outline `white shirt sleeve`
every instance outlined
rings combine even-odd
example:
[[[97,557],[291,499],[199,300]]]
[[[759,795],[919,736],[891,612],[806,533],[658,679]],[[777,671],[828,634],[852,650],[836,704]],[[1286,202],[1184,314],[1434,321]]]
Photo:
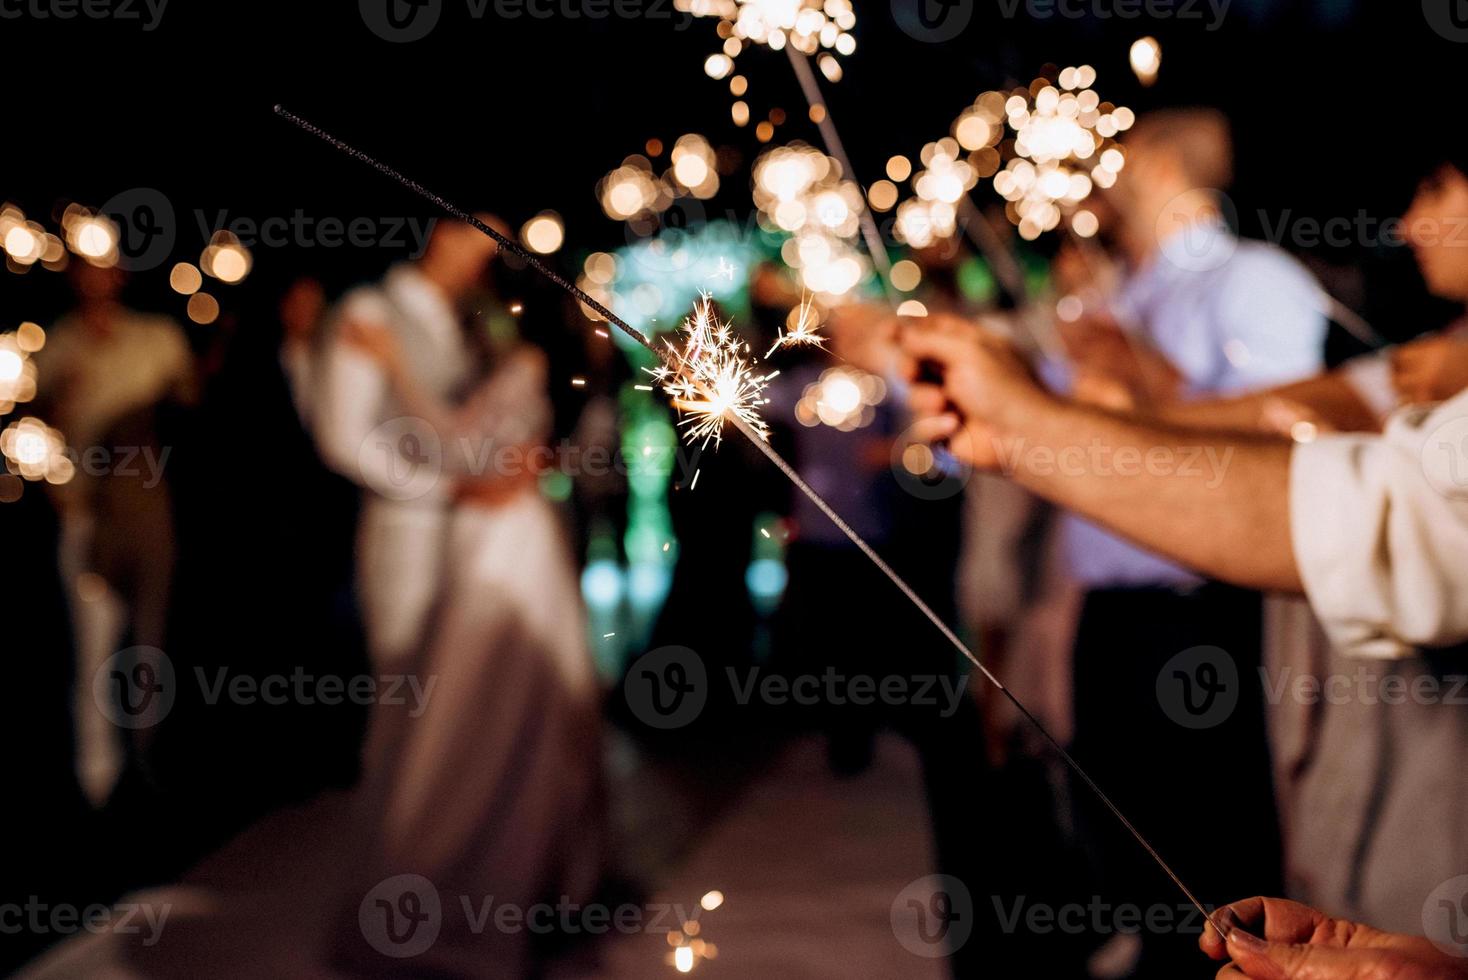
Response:
[[[450,489],[442,475],[442,447],[437,435],[424,420],[388,417],[393,404],[389,380],[381,366],[367,354],[341,341],[337,327],[347,317],[388,326],[393,315],[391,306],[369,289],[346,296],[337,314],[327,326],[328,336],[320,357],[319,389],[312,403],[312,430],[320,453],[328,468],[390,499],[432,501],[445,499]],[[415,459],[403,455],[404,446],[413,448]]]
[[[1414,647],[1440,647],[1468,641],[1468,391],[1433,409],[1407,409],[1392,417],[1383,436],[1329,436],[1294,448],[1291,466],[1290,504],[1293,546],[1308,598],[1335,645],[1348,654],[1387,658],[1407,656]]]

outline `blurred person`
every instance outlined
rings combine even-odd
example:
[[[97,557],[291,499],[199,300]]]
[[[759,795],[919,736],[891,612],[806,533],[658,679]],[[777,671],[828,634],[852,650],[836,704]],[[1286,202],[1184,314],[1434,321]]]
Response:
[[[1423,899],[1456,868],[1464,821],[1422,803],[1444,794],[1468,798],[1468,780],[1448,788],[1435,760],[1460,754],[1468,743],[1468,713],[1453,703],[1386,703],[1379,699],[1347,698],[1313,703],[1286,696],[1270,706],[1269,715],[1276,784],[1285,836],[1288,895],[1337,914],[1401,931],[1415,926]],[[1328,374],[1239,398],[1166,404],[1140,403],[1148,416],[1204,429],[1260,430],[1307,440],[1329,431],[1378,432],[1398,408],[1443,402],[1468,386],[1468,320],[1465,316],[1445,330],[1387,350],[1357,357]],[[1366,677],[1372,685],[1440,686],[1455,654],[1417,649],[1387,663],[1370,662],[1334,649],[1303,601],[1276,595],[1267,603],[1265,667],[1274,678]],[[1468,245],[1444,231],[1468,223],[1468,155],[1431,159],[1402,222],[1425,282],[1436,297],[1468,304]],[[1396,747],[1412,745],[1410,756]]]
[[[146,775],[150,727],[132,730],[119,748],[116,729],[94,707],[89,680],[109,656],[134,646],[163,648],[176,548],[172,496],[165,470],[169,454],[160,413],[196,400],[195,362],[182,328],[168,317],[131,310],[121,300],[127,278],[123,270],[77,260],[69,264],[69,280],[76,297],[76,308],[56,322],[37,358],[41,406],[82,461],[73,480],[56,490],[62,513],[61,563],[77,635],[78,676],[89,682],[77,685],[78,764],[87,793],[96,803],[105,798],[122,772]],[[103,474],[93,468],[98,458],[112,463]]]
[[[485,376],[457,406],[437,400],[414,375],[398,336],[386,329],[350,319],[341,327],[341,340],[381,365],[398,405],[428,422],[443,443],[463,448],[445,456],[457,492],[444,537],[444,586],[422,651],[405,663],[411,672],[435,684],[420,714],[380,705],[369,743],[361,805],[376,827],[368,876],[418,872],[442,887],[527,906],[543,899],[590,892],[600,872],[598,690],[587,644],[577,576],[559,517],[538,491],[538,478],[551,456],[544,448],[553,426],[544,354],[525,343],[500,344]],[[526,976],[531,952],[523,935],[480,936],[446,930],[412,970],[447,969],[460,976]]]
[[[328,465],[364,488],[357,546],[357,580],[370,650],[378,668],[410,655],[424,638],[425,624],[442,585],[441,555],[453,492],[452,480],[442,474],[442,444],[434,454],[433,430],[403,406],[382,363],[340,337],[341,323],[352,321],[388,329],[399,340],[404,363],[425,397],[448,403],[456,402],[475,379],[477,354],[465,326],[463,305],[481,286],[499,246],[464,222],[438,221],[421,258],[393,266],[379,285],[355,289],[340,301],[327,326],[323,352],[311,385],[319,389],[309,397],[312,425],[318,446]],[[480,219],[508,233],[500,219],[485,214]]]
[[[1236,787],[1250,817],[1236,832],[1251,839],[1248,857],[1221,869],[1191,831],[1161,831],[1169,852],[1221,892],[1268,889],[1279,875],[1261,700],[1254,672],[1261,659],[1262,609],[1260,595],[1206,579],[1155,554],[1138,549],[1078,515],[1068,515],[1060,530],[1070,574],[1084,591],[1073,647],[1074,753],[1145,826],[1168,826],[1147,772],[1130,762],[1144,748],[1166,769],[1223,749],[1258,762],[1256,782]],[[1212,109],[1158,111],[1140,118],[1127,140],[1127,166],[1105,196],[1125,269],[1105,299],[1101,327],[1084,346],[1074,346],[1074,385],[1084,393],[1087,372],[1131,356],[1141,367],[1132,381],[1157,397],[1194,398],[1261,388],[1319,372],[1328,322],[1320,311],[1319,286],[1298,262],[1275,246],[1237,239],[1222,219],[1216,199],[1231,181],[1232,151],[1228,122]],[[1236,711],[1216,728],[1186,729],[1168,716],[1154,694],[1155,678],[1168,662],[1184,651],[1203,646],[1223,647],[1240,665],[1247,689]],[[1132,845],[1086,794],[1078,794],[1083,833],[1093,852],[1102,890],[1147,908],[1169,899],[1170,884],[1159,875],[1131,875]],[[1192,952],[1174,938],[1150,936],[1116,942],[1141,957],[1135,975],[1172,977]],[[1204,792],[1201,780],[1183,792]]]
[[[543,355],[526,345],[485,343],[465,393],[447,401],[429,394],[399,333],[367,320],[338,320],[331,339],[377,367],[399,410],[415,413],[443,441],[463,448],[443,458],[452,493],[436,553],[443,563],[442,584],[421,643],[390,665],[370,664],[338,628],[340,582],[350,579],[350,528],[337,527],[347,506],[322,507],[339,476],[318,485],[298,457],[316,460],[287,391],[283,344],[295,298],[315,292],[293,284],[281,290],[280,329],[243,330],[206,398],[207,458],[198,463],[198,518],[224,527],[200,527],[178,646],[247,675],[259,670],[341,681],[335,691],[360,692],[363,673],[376,673],[360,779],[322,786],[321,776],[344,736],[356,735],[349,705],[333,706],[320,686],[313,701],[258,710],[221,701],[198,716],[199,705],[177,705],[168,721],[195,738],[194,781],[179,793],[194,821],[213,816],[208,807],[230,804],[256,823],[182,875],[179,885],[139,893],[138,899],[169,913],[165,942],[118,930],[75,938],[37,965],[35,975],[432,976],[518,978],[537,975],[540,928],[487,929],[477,915],[457,914],[460,895],[524,909],[586,903],[600,871],[601,799],[597,689],[586,646],[577,579],[556,516],[537,491],[550,415]],[[430,949],[399,959],[406,903],[424,895],[424,880],[445,903]],[[224,477],[240,444],[271,445],[270,491],[232,471],[214,495],[203,488]],[[318,779],[293,781],[311,800],[283,808],[278,785],[261,783],[267,767]],[[229,571],[260,549],[282,566],[268,579]],[[197,835],[197,827],[162,824],[174,834]],[[219,522],[215,502],[236,517]],[[283,728],[262,731],[257,716]],[[156,864],[161,844],[144,849]]]
[[[290,283],[278,304],[278,316],[282,329],[278,358],[296,408],[302,420],[310,421],[316,387],[322,326],[326,311],[325,292],[319,280],[303,276]]]
[[[942,385],[917,385],[911,398],[926,437],[947,440],[953,452],[984,468],[1004,467],[1006,474],[1048,499],[1090,516],[1143,545],[1210,575],[1244,586],[1305,595],[1338,651],[1389,670],[1421,649],[1456,659],[1448,648],[1468,642],[1468,607],[1460,600],[1468,586],[1468,465],[1459,441],[1444,437],[1468,427],[1468,391],[1433,407],[1408,408],[1393,416],[1383,435],[1329,435],[1298,443],[1259,434],[1192,430],[1061,401],[1045,391],[1009,347],[959,321],[931,320],[903,338],[910,359],[939,366]],[[1363,812],[1384,827],[1355,842],[1365,850],[1334,856],[1333,867],[1361,865],[1365,877],[1384,876],[1376,887],[1402,930],[1414,929],[1408,910],[1424,908],[1423,881],[1442,881],[1467,868],[1455,758],[1461,754],[1462,712],[1447,707],[1434,713],[1431,727],[1411,732],[1382,731],[1388,782],[1382,787],[1357,787],[1338,777],[1337,785],[1367,800],[1345,804],[1355,817]],[[1042,460],[1084,453],[1090,445],[1104,445],[1140,460],[1191,446],[1226,465],[1199,472],[1153,466],[1065,471]],[[1252,763],[1229,748],[1201,766],[1212,777],[1219,759],[1227,760],[1230,786],[1253,778]],[[1231,805],[1227,827],[1190,819],[1189,832],[1207,839],[1231,839],[1240,810]],[[1421,759],[1421,766],[1403,766],[1403,758]]]
[[[1355,357],[1329,373],[1233,397],[1186,400],[1147,398],[1136,376],[1147,369],[1116,355],[1120,346],[1113,330],[1090,330],[1087,341],[1094,349],[1107,348],[1114,355],[1106,360],[1115,369],[1095,371],[1113,394],[1110,407],[1136,409],[1158,418],[1191,426],[1244,430],[1255,428],[1287,432],[1300,420],[1333,431],[1379,431],[1393,411],[1406,405],[1443,401],[1468,385],[1468,315],[1463,315],[1443,330],[1388,349]],[[1430,293],[1461,304],[1468,301],[1468,249],[1451,230],[1468,220],[1468,160],[1451,155],[1432,161],[1402,220],[1407,241]]]

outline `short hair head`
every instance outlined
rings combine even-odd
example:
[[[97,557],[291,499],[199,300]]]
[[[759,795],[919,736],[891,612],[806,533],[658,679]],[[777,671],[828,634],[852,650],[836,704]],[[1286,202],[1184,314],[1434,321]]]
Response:
[[[1233,152],[1230,123],[1221,111],[1199,107],[1159,110],[1140,116],[1125,140],[1129,152],[1166,154],[1172,158],[1191,188],[1224,191],[1233,180]]]

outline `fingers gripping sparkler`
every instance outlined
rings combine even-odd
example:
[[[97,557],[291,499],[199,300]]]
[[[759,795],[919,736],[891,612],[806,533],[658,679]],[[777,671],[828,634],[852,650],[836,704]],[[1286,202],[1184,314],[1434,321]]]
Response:
[[[714,322],[706,301],[684,330],[689,334],[682,348],[662,348],[598,301],[547,267],[519,244],[412,179],[277,105],[274,110],[279,116],[385,175],[485,234],[657,356],[664,368],[654,372],[677,400],[688,394],[695,419],[692,430],[700,439],[717,438],[725,421],[741,432],[851,541],[975,668],[992,684],[1056,751],[1221,936],[1229,934],[1150,843],[1043,724],[891,566],[833,509],[767,441],[767,428],[755,410],[746,386],[753,379],[740,377],[738,372],[750,370],[748,360],[727,352],[738,363],[724,368],[735,376],[733,402],[725,403],[704,377],[703,387],[681,388],[691,380],[687,358],[700,359],[694,345],[710,343],[727,346],[731,341],[719,339],[719,331],[729,329]]]

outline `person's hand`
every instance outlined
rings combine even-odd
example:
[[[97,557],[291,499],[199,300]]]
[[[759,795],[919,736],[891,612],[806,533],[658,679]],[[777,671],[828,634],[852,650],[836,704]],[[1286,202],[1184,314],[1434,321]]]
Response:
[[[390,375],[402,370],[402,354],[396,339],[388,329],[382,326],[347,318],[341,325],[340,336],[344,343],[372,358]]]
[[[915,421],[910,434],[919,441],[946,441],[953,455],[979,468],[998,469],[1014,422],[1049,399],[1015,349],[1006,341],[960,317],[938,314],[905,324],[901,336],[904,374],[913,382],[909,402]]]
[[[1141,404],[1173,402],[1179,398],[1183,389],[1183,375],[1164,355],[1148,344],[1128,334],[1108,313],[1092,313],[1072,322],[1059,324],[1059,333],[1075,366],[1076,379],[1075,396],[1078,401],[1117,410],[1129,410]]]
[[[1226,942],[1210,923],[1199,941],[1200,948],[1213,960],[1233,959],[1217,973],[1218,980],[1448,980],[1468,979],[1468,960],[1447,955],[1425,938],[1388,933],[1349,921],[1332,918],[1315,909],[1287,900],[1255,897],[1228,906],[1214,913],[1220,927],[1230,932]]]
[[[1435,335],[1410,342],[1394,349],[1391,359],[1393,385],[1403,402],[1409,404],[1433,403],[1448,399],[1468,386],[1468,341],[1449,335]]]

